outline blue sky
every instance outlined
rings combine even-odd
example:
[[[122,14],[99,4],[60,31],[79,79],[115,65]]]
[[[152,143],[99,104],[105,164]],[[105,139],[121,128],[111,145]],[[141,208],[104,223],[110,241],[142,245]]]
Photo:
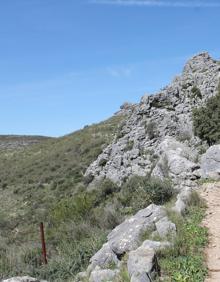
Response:
[[[55,136],[61,136],[89,124],[100,121],[112,115],[124,101],[137,102],[146,93],[153,93],[169,83],[176,74],[180,73],[186,60],[193,55],[202,51],[209,51],[212,56],[218,59],[220,55],[220,38],[219,34],[220,18],[220,1],[158,0],[64,0],[1,0],[0,5],[0,116],[1,121],[0,134],[37,134]]]

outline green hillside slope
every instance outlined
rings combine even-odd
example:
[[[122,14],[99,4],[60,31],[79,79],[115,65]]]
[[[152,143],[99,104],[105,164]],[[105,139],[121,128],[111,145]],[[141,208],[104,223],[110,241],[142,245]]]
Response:
[[[53,279],[49,281],[65,281],[84,266],[88,261],[89,256],[98,248],[104,239],[104,234],[99,227],[89,226],[82,217],[83,211],[89,211],[88,207],[93,199],[87,200],[84,194],[86,188],[84,183],[83,174],[88,166],[100,153],[103,148],[112,141],[119,124],[126,117],[116,116],[99,124],[86,127],[74,133],[61,138],[47,139],[39,144],[28,147],[22,150],[1,150],[0,155],[0,270],[0,278],[20,274],[28,274]],[[45,223],[47,235],[47,244],[50,261],[46,268],[41,265],[39,232],[38,227],[40,220]],[[75,258],[79,257],[78,262]]]

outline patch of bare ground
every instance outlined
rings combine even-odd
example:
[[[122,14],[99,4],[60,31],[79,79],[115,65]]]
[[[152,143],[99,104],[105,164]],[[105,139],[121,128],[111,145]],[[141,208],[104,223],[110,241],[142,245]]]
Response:
[[[203,221],[203,225],[208,228],[209,236],[209,243],[205,251],[208,269],[208,276],[205,282],[220,282],[220,182],[216,182],[214,183],[210,183],[204,184],[201,190],[201,194],[202,198],[206,201],[207,207],[206,216]]]

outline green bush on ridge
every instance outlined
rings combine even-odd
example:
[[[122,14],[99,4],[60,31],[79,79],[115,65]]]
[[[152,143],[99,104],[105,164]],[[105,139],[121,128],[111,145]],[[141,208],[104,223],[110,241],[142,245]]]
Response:
[[[219,142],[220,140],[220,87],[219,89],[219,93],[215,96],[211,97],[207,102],[205,106],[200,107],[193,110],[193,120],[194,132],[196,136],[205,141],[210,145],[212,145]]]

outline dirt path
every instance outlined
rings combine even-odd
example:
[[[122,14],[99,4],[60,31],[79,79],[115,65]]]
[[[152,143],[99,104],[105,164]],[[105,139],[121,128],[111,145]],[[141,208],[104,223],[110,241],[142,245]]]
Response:
[[[207,263],[209,272],[209,277],[204,282],[220,282],[220,183],[212,183],[210,184],[205,184],[202,189],[201,196],[206,200],[208,208],[206,217],[203,222],[204,226],[208,227],[209,233],[209,244],[206,250]]]

